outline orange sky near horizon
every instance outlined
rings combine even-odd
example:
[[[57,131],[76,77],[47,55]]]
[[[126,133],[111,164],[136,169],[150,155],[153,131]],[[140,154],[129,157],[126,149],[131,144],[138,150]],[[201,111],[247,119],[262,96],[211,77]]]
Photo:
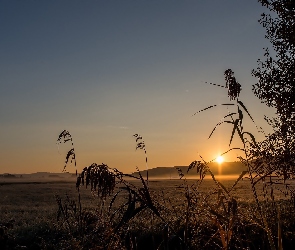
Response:
[[[194,115],[198,111],[211,105],[230,102],[225,88],[213,86],[205,82],[225,85],[223,72],[230,67],[243,87],[240,98],[248,108],[256,123],[267,131],[271,131],[262,115],[274,116],[274,112],[263,104],[254,96],[251,89],[256,80],[251,74],[251,70],[257,67],[257,59],[263,57],[263,48],[271,45],[264,37],[265,31],[257,20],[265,9],[256,1],[167,1],[66,1],[0,1],[0,34],[5,34],[0,41],[0,173],[62,172],[66,154],[71,147],[68,143],[60,145],[59,152],[56,143],[58,136],[65,128],[72,134],[76,155],[78,172],[93,163],[103,163],[127,173],[145,169],[145,156],[143,151],[135,150],[136,144],[133,134],[138,133],[144,138],[148,157],[148,167],[188,165],[196,159],[210,161],[229,149],[229,143],[232,127],[228,124],[223,124],[217,128],[212,137],[207,139],[213,128],[229,112],[236,111],[236,107],[219,106]],[[245,114],[244,128],[255,135],[259,141],[263,138],[249,118]],[[237,150],[224,155],[224,161],[236,161],[241,152]],[[239,138],[235,137],[231,146],[242,147]],[[75,172],[74,165],[67,165],[67,171]]]

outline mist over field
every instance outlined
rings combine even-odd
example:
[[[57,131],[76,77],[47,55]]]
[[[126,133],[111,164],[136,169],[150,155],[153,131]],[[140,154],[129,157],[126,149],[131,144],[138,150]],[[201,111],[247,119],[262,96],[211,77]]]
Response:
[[[55,181],[71,181],[76,178],[77,178],[76,174],[68,172],[64,173],[37,172],[36,173],[24,174],[20,173],[14,174],[6,173],[0,174],[0,182],[7,181],[28,181],[28,179],[32,180]],[[175,166],[173,167],[160,167],[149,169],[148,174],[149,178],[158,179],[178,179],[180,178],[178,170],[179,168],[182,171],[186,178],[191,179],[199,179],[200,177],[198,173],[193,169],[187,172],[189,166]],[[208,165],[213,173],[215,175],[219,178],[234,178],[240,175],[247,168],[240,162],[226,162],[220,163],[212,162],[208,164]],[[147,170],[143,170],[139,169],[142,176],[146,176]],[[138,171],[131,173],[135,176],[139,176]]]

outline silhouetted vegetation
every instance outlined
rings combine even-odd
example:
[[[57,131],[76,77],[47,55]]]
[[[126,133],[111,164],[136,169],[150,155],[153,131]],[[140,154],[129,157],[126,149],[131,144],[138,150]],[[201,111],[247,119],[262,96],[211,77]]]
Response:
[[[17,176],[12,174],[7,173],[5,174],[0,175],[0,178],[17,178]]]
[[[229,150],[224,153],[234,150],[241,152],[239,159],[244,168],[236,180],[226,183],[218,179],[213,168],[212,160],[208,162],[204,159],[193,160],[188,167],[178,167],[177,171],[180,179],[177,184],[167,181],[161,186],[149,179],[148,161],[145,143],[139,134],[135,134],[135,148],[144,151],[147,170],[133,174],[125,174],[103,163],[99,164],[94,163],[84,168],[77,178],[76,187],[79,199],[74,199],[68,195],[64,197],[54,196],[58,209],[55,227],[47,225],[37,230],[40,237],[34,244],[29,245],[28,238],[32,243],[35,239],[30,233],[25,237],[26,232],[16,232],[22,240],[13,239],[8,224],[2,224],[0,228],[0,243],[2,248],[16,248],[25,244],[35,248],[54,249],[53,241],[62,249],[215,249],[284,249],[293,249],[295,240],[295,194],[294,173],[295,169],[294,142],[294,90],[295,66],[294,62],[295,30],[295,2],[290,0],[260,0],[260,2],[278,17],[263,14],[260,22],[266,29],[267,35],[274,47],[276,58],[272,57],[268,49],[265,50],[266,61],[258,61],[259,67],[251,73],[259,80],[253,88],[254,93],[259,99],[277,110],[277,117],[265,119],[273,126],[273,132],[265,135],[265,140],[258,142],[253,133],[244,129],[244,120],[246,116],[256,125],[254,120],[246,106],[239,98],[241,86],[231,69],[224,71],[225,85],[230,101],[223,104],[214,104],[195,113],[194,115],[220,105],[235,107],[235,111],[226,114],[221,122],[218,122],[209,135],[209,139],[222,124],[229,124],[232,128],[232,132],[229,136]],[[70,142],[72,146],[66,156],[64,171],[70,161],[76,165],[76,154],[71,134],[65,129],[58,137],[57,144]],[[87,207],[84,202],[81,185],[89,189],[98,202],[96,209]],[[232,147],[234,136],[239,137],[242,147]],[[198,177],[194,180],[187,179],[191,173]],[[257,126],[258,132],[264,132]],[[237,192],[243,190],[242,195]]]
[[[291,0],[274,0],[268,1],[264,0],[260,0],[260,2],[270,10],[272,14],[263,14],[259,21],[266,29],[266,37],[272,43],[274,52],[270,52],[268,48],[265,49],[265,61],[258,59],[258,65],[257,69],[252,71],[252,75],[256,77],[259,81],[253,87],[254,94],[263,102],[269,106],[275,108],[277,116],[273,118],[265,118],[269,124],[273,126],[273,133],[268,135],[265,141],[261,142],[259,151],[253,147],[253,153],[258,160],[254,167],[259,171],[268,174],[276,173],[282,176],[286,179],[295,174],[295,93],[295,2]]]

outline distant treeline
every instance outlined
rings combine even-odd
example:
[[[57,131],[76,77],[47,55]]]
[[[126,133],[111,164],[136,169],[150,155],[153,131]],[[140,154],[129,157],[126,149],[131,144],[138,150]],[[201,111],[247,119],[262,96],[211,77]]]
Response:
[[[59,173],[41,172],[35,172],[37,173],[25,174],[12,174],[8,173],[0,174],[0,178],[52,178],[50,179],[57,178],[70,178],[75,177],[76,179],[76,174],[65,172],[67,173]]]
[[[6,174],[2,174],[1,173],[0,178],[17,178],[17,176],[12,174],[7,173]]]

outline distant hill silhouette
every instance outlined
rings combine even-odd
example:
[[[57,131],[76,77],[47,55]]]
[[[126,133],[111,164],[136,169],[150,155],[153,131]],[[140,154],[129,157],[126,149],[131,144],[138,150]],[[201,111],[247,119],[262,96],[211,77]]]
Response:
[[[150,178],[177,178],[179,177],[177,169],[178,168],[182,170],[183,174],[188,177],[192,177],[198,174],[195,168],[191,170],[187,173],[188,166],[175,166],[173,167],[159,167],[151,169],[148,170],[148,174]],[[246,170],[246,168],[242,163],[238,162],[225,162],[221,164],[213,162],[208,164],[213,174],[218,175],[239,175],[241,172]],[[146,170],[143,170],[139,172],[141,172],[142,176],[146,176]],[[134,172],[133,175],[138,176],[138,172]]]
[[[148,170],[149,178],[167,178],[178,179],[179,177],[178,173],[177,168],[181,169],[183,173],[186,177],[192,178],[195,176],[199,176],[195,169],[190,170],[188,174],[187,172],[188,166],[176,166],[172,167],[159,167]],[[214,162],[208,164],[212,172],[216,175],[239,175],[241,172],[246,170],[246,167],[242,163],[238,162],[226,162],[219,164]],[[76,178],[76,175],[72,173],[60,173],[40,172],[35,173],[27,174],[11,174],[7,173],[3,174],[0,174],[0,177],[3,181],[3,178],[20,178],[18,177],[26,178],[37,179],[35,178],[42,179],[60,179],[62,178],[67,179],[72,178]],[[146,177],[146,170],[140,170],[142,176]],[[132,175],[139,176],[138,172],[134,172]]]

